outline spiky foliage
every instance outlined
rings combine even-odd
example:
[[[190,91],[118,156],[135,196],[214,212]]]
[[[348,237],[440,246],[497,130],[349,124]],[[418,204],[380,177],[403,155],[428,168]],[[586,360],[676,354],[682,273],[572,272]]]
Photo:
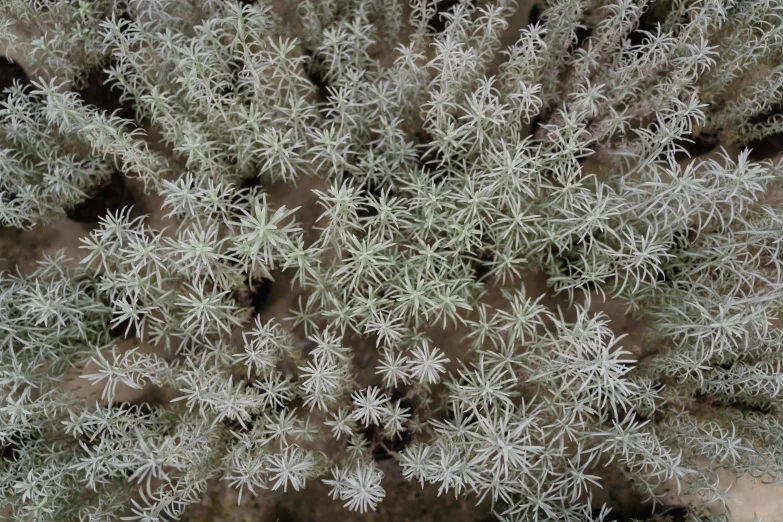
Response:
[[[427,1],[302,0],[293,19],[279,17],[271,3],[130,0],[105,12],[99,34],[79,32],[51,6],[32,4],[58,28],[56,49],[70,49],[85,37],[110,59],[109,76],[147,128],[155,129],[166,153],[154,152],[142,125],[104,114],[61,86],[72,77],[58,69],[28,91],[15,87],[3,108],[2,219],[15,227],[57,217],[113,166],[160,194],[176,228],[156,231],[128,209],[108,215],[82,242],[86,253],[76,268],[59,256],[31,275],[0,277],[0,347],[2,351],[2,442],[14,455],[2,463],[0,504],[20,520],[176,519],[204,494],[209,480],[222,479],[242,497],[263,490],[297,490],[331,470],[331,495],[353,511],[374,510],[386,494],[373,455],[392,454],[408,479],[488,502],[501,520],[591,520],[608,512],[589,505],[607,463],[655,502],[666,484],[697,495],[714,511],[692,510],[693,519],[730,518],[718,467],[780,483],[783,472],[781,429],[781,329],[775,325],[783,302],[779,245],[783,232],[780,208],[764,201],[780,184],[782,163],[753,161],[741,144],[780,131],[781,8],[767,0],[630,1],[551,0],[542,5],[540,22],[510,31],[521,9],[510,1],[457,3],[444,13]],[[291,282],[299,304],[290,317],[253,321],[237,300],[255,280],[274,277]],[[606,299],[620,300],[648,330],[634,346],[599,309]],[[272,186],[302,184],[305,175],[316,183],[314,208],[288,209],[265,192]],[[144,408],[121,403],[120,391],[154,386],[172,392],[172,401]],[[376,381],[359,383],[355,348],[378,351]],[[688,143],[709,136],[727,146],[706,157],[688,159]],[[80,373],[99,393],[87,399],[63,385]],[[546,278],[551,296],[528,295],[529,277]],[[350,445],[332,454],[321,451],[329,437]],[[109,333],[142,341],[151,350],[130,348]]]

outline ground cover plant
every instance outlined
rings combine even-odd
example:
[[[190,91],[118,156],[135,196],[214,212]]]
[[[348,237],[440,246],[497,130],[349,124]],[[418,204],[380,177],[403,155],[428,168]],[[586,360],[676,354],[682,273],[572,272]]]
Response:
[[[363,513],[379,508],[387,492],[379,462],[392,459],[405,479],[484,504],[499,520],[610,520],[609,507],[591,501],[607,469],[621,475],[655,506],[668,486],[699,499],[681,515],[692,520],[731,520],[724,469],[765,482],[783,483],[783,332],[780,328],[783,218],[777,199],[783,167],[775,147],[783,130],[783,7],[775,0],[552,0],[535,5],[530,25],[508,29],[524,6],[508,1],[301,0],[297,2],[7,0],[0,7],[0,42],[29,75],[6,88],[0,102],[0,224],[26,230],[88,213],[81,205],[107,200],[106,184],[133,180],[158,197],[174,227],[156,229],[120,193],[81,240],[82,257],[48,256],[32,273],[0,272],[0,513],[12,520],[178,520],[218,481],[237,491],[240,502],[265,490],[298,491],[319,480],[346,509]],[[632,346],[599,308],[604,300],[620,300],[645,328],[641,344]],[[294,296],[290,312],[264,320],[259,313],[270,285]],[[99,71],[117,95],[115,105],[102,106],[84,94]],[[315,205],[290,209],[271,194],[308,186]],[[171,401],[130,403],[121,396],[125,390],[169,390]],[[546,279],[547,293],[533,296],[525,281],[532,276]],[[80,394],[66,383],[85,382],[97,395]]]

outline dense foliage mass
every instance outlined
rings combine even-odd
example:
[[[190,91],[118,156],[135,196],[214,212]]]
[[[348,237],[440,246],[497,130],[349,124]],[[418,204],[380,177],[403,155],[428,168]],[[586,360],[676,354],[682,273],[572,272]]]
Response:
[[[60,219],[118,170],[160,195],[177,229],[155,230],[129,207],[108,213],[83,242],[84,259],[47,258],[33,274],[0,273],[0,508],[16,520],[173,520],[204,495],[210,481],[223,480],[245,498],[264,489],[298,490],[319,477],[350,510],[374,510],[386,493],[374,455],[391,453],[409,480],[488,502],[503,521],[598,520],[607,514],[589,500],[607,463],[654,500],[666,482],[698,497],[712,509],[692,509],[693,520],[729,519],[722,469],[783,483],[783,332],[776,321],[783,304],[781,253],[783,214],[768,198],[780,185],[783,163],[751,158],[748,144],[783,131],[783,7],[778,0],[552,0],[541,3],[539,19],[518,31],[507,29],[522,8],[510,0],[491,3],[381,0],[300,0],[281,17],[271,3],[222,0],[5,0],[0,7],[0,41],[34,73],[32,85],[15,84],[0,103],[0,223],[25,229]],[[271,277],[291,283],[299,305],[288,318],[252,319],[237,293]],[[91,106],[77,91],[98,64],[137,116],[131,121]],[[633,352],[596,304],[605,298],[621,299],[647,327],[644,346]],[[316,225],[303,226],[303,209],[285,208],[267,194],[270,184],[300,185],[306,177],[316,180]],[[176,391],[174,401],[152,406],[123,402],[117,390],[152,386]],[[555,310],[525,290],[525,277],[543,277],[568,306]],[[359,383],[354,354],[369,343],[377,352],[377,379]],[[64,385],[82,377],[100,390],[97,402]],[[699,145],[723,145],[704,158],[689,158]],[[445,332],[465,334],[459,346],[440,344]],[[128,349],[124,336],[155,350]]]

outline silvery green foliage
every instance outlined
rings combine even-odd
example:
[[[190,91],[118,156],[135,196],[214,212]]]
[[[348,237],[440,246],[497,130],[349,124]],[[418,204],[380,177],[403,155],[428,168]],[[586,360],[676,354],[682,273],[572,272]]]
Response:
[[[0,40],[10,47],[10,54],[23,58],[27,67],[35,72],[36,79],[40,76],[46,79],[57,77],[64,82],[71,82],[76,86],[84,85],[88,71],[104,59],[103,47],[100,35],[100,24],[105,17],[120,9],[122,2],[118,0],[7,0],[0,5]]]
[[[64,216],[64,210],[87,198],[87,191],[94,185],[108,180],[111,173],[111,164],[89,154],[89,145],[73,132],[61,132],[46,119],[46,112],[39,95],[17,84],[9,91],[6,99],[0,102],[0,192],[0,221],[5,226],[27,228],[40,221],[47,222]]]
[[[114,115],[108,115],[91,106],[86,106],[74,92],[63,92],[52,79],[48,82],[34,82],[32,87],[13,85],[0,105],[0,220],[6,227],[29,228],[39,222],[46,223],[63,217],[66,210],[88,198],[92,189],[108,181],[113,170],[118,167],[127,173],[142,180],[146,186],[157,186],[169,170],[167,159],[151,150],[144,140],[145,133],[140,129],[131,127],[131,122]]]
[[[373,455],[391,454],[409,480],[488,502],[501,520],[600,520],[608,511],[589,503],[607,465],[656,502],[666,484],[696,495],[716,511],[693,510],[694,521],[729,518],[719,467],[770,481],[783,482],[781,426],[781,330],[775,323],[783,303],[779,246],[783,232],[780,208],[765,203],[766,193],[779,187],[783,164],[752,161],[748,150],[722,149],[707,157],[683,160],[686,140],[708,132],[738,144],[779,131],[781,14],[777,3],[765,0],[629,1],[553,0],[542,5],[541,22],[522,28],[505,49],[514,2],[462,2],[441,14],[427,1],[300,1],[295,22],[279,18],[270,2],[132,0],[101,13],[99,38],[55,19],[57,49],[67,49],[86,38],[112,59],[108,74],[148,128],[155,129],[167,153],[157,152],[138,124],[103,113],[61,87],[73,70],[65,65],[27,91],[15,86],[1,112],[3,223],[19,227],[56,218],[114,167],[156,191],[176,226],[158,231],[128,209],[109,214],[83,241],[81,263],[57,256],[26,277],[0,273],[1,420],[2,463],[0,507],[20,520],[176,520],[218,480],[238,491],[240,500],[263,490],[300,490],[319,476],[348,510],[374,511],[387,493]],[[274,276],[292,282],[298,305],[289,318],[252,319],[238,299],[249,283]],[[649,326],[640,355],[595,307],[604,297],[618,299]],[[317,179],[317,207],[304,212],[279,204],[260,187],[301,182],[304,175]],[[128,405],[121,390],[171,390],[174,399],[162,405]],[[526,290],[523,278],[545,277],[553,292],[564,296],[562,310]],[[357,381],[357,346],[378,352],[375,382]],[[96,394],[87,400],[62,384],[81,378]],[[634,32],[647,10],[659,14],[654,31]],[[432,30],[438,15],[446,18],[444,31]],[[590,36],[579,42],[580,26],[590,26]],[[400,450],[405,433],[415,440]]]

